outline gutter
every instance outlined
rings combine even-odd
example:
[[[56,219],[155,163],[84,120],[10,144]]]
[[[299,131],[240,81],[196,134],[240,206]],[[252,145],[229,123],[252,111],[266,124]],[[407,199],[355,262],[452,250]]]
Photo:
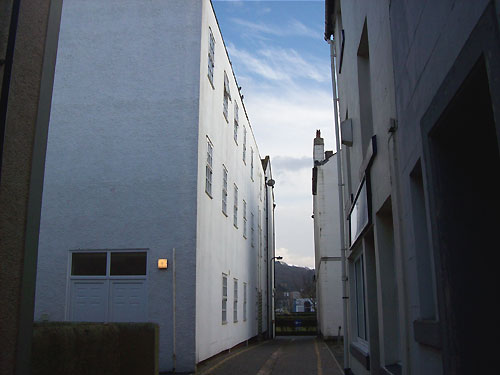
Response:
[[[348,333],[347,315],[348,301],[347,291],[346,258],[346,250],[344,227],[343,189],[344,185],[342,182],[342,171],[339,128],[338,114],[338,110],[337,106],[338,102],[336,67],[335,38],[326,40],[330,46],[331,62],[332,88],[333,92],[334,115],[335,117],[335,129],[337,165],[339,212],[341,249],[341,263],[342,271],[341,275],[342,281],[343,320],[344,332],[343,345],[344,343],[344,373],[347,374],[351,373],[349,364],[348,345],[349,338]]]

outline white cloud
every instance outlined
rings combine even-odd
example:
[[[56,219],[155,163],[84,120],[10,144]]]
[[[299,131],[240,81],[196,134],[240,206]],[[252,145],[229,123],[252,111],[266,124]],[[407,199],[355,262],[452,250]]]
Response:
[[[278,155],[273,157],[272,164],[272,168],[278,171],[295,171],[300,169],[312,167],[313,162],[312,157],[306,156],[299,157]]]
[[[282,261],[290,265],[306,267],[313,269],[315,268],[314,261],[314,256],[306,256],[298,255],[293,253],[288,249],[282,247],[276,250],[276,256],[281,256],[283,257]]]
[[[250,34],[254,37],[276,36],[281,37],[301,36],[321,39],[322,35],[320,31],[316,31],[308,27],[299,21],[292,18],[287,23],[280,27],[274,25],[266,24],[262,22],[254,22],[239,18],[232,18],[231,21],[239,26],[243,27],[246,34]]]
[[[328,61],[321,60],[310,56],[307,60],[298,52],[292,48],[284,49],[286,48],[269,47],[252,52],[237,48],[234,44],[227,42],[227,48],[232,61],[239,66],[239,69],[259,75],[263,78],[275,81],[281,81],[285,84],[290,84],[300,79],[304,79],[311,80],[322,83],[329,82],[328,70],[325,73],[325,67],[328,69]]]

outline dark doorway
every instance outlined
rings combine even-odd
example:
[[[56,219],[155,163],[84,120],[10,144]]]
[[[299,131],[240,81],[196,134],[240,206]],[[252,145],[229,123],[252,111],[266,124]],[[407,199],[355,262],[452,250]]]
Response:
[[[479,370],[494,358],[493,347],[483,339],[487,336],[496,337],[496,322],[499,315],[498,300],[498,269],[493,257],[500,247],[497,233],[500,227],[500,161],[496,128],[493,112],[486,66],[482,57],[472,70],[445,110],[429,135],[430,157],[433,184],[431,188],[433,197],[431,216],[433,220],[434,243],[437,251],[438,285],[440,292],[440,320],[443,327],[446,355],[452,374],[488,373]]]

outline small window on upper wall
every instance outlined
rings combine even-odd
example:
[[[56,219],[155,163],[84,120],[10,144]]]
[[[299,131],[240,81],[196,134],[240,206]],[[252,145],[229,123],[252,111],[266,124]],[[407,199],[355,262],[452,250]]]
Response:
[[[239,109],[237,104],[235,101],[234,112],[234,140],[238,145],[238,137],[239,119],[239,115],[238,113]]]
[[[252,147],[251,149],[251,178],[253,182],[254,180],[254,151]]]
[[[231,99],[230,95],[229,82],[226,72],[224,72],[224,84],[223,103],[223,113],[226,120],[227,121],[229,121],[228,112],[229,102]]]
[[[215,40],[211,29],[209,27],[209,42],[208,63],[208,77],[213,87],[213,79],[214,67],[215,47]]]
[[[207,150],[206,171],[206,181],[205,190],[207,194],[211,197],[212,197],[212,186],[213,164],[213,146],[207,136]]]
[[[244,163],[246,164],[246,151],[247,135],[247,131],[245,126],[243,126],[243,149],[242,158]]]

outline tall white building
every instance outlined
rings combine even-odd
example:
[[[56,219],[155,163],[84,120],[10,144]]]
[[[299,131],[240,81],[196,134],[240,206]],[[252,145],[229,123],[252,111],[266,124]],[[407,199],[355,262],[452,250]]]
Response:
[[[269,260],[274,256],[273,192],[266,180],[272,179],[269,158],[263,165],[210,0],[177,0],[145,2],[137,0],[64,0],[50,122],[39,244],[35,320],[112,322],[142,321],[157,322],[160,327],[160,371],[192,371],[197,363],[266,331],[268,327],[268,296]]]
[[[324,141],[318,129],[314,140],[313,153],[314,163],[312,181],[314,233],[316,282],[316,295],[317,301],[316,306],[319,334],[325,338],[333,338],[343,334],[341,266],[341,245],[339,215],[337,164],[336,158],[332,151],[324,152]]]

